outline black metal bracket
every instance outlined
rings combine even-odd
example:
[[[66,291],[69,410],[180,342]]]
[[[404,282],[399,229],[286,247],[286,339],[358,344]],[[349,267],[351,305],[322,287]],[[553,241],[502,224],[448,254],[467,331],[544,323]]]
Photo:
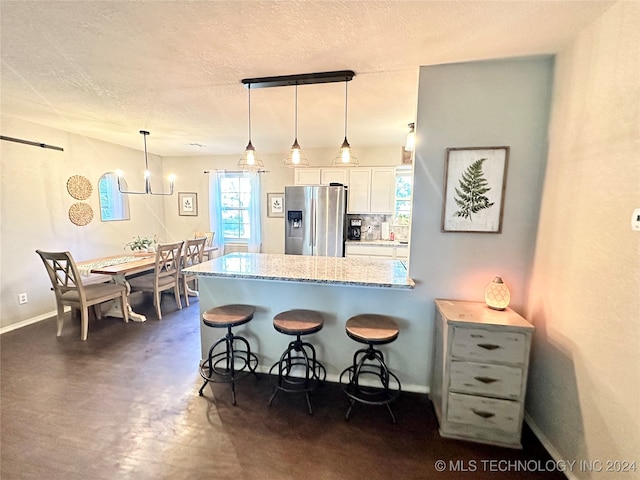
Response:
[[[60,151],[64,151],[63,148],[55,146],[49,145],[43,143],[30,141],[11,137],[5,136],[0,136],[0,140],[9,141],[28,145],[33,146],[39,147],[47,149],[52,149]]]
[[[300,85],[323,83],[345,82],[352,80],[356,73],[351,70],[342,70],[340,71],[335,71],[300,74],[278,76],[242,79],[241,82],[245,86],[253,88],[261,88]]]

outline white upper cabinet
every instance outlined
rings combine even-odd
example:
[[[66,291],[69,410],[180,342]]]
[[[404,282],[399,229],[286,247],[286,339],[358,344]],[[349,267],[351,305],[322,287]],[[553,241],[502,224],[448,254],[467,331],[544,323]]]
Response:
[[[348,185],[348,169],[344,168],[295,168],[294,181],[295,185],[328,185],[331,183],[340,183],[344,185]]]
[[[394,214],[395,189],[395,169],[392,167],[357,167],[349,170],[348,213],[360,214],[358,213]]]
[[[371,182],[371,168],[356,167],[358,168],[352,168],[349,172],[348,210],[348,213],[370,213]]]
[[[319,185],[321,178],[321,172],[320,168],[296,168],[294,172],[294,185]]]
[[[394,214],[395,198],[395,167],[367,167],[329,168],[296,168],[294,172],[294,185],[328,185],[332,183],[339,183],[349,187],[348,194],[348,213],[360,214],[364,213],[381,214]]]
[[[382,214],[394,214],[395,192],[395,168],[384,168],[372,168],[371,175],[371,192],[370,209],[371,213]]]
[[[320,183],[323,185],[328,185],[331,183],[339,183],[344,185],[348,185],[348,170],[345,168],[321,168],[321,174]]]

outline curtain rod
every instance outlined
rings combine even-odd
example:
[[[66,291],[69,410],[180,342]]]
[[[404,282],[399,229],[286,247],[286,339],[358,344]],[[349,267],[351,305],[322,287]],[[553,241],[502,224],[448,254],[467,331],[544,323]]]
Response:
[[[52,149],[60,151],[64,151],[63,148],[42,143],[38,142],[34,142],[26,140],[9,137],[0,135],[0,140],[10,141],[23,144],[45,148]]]
[[[248,173],[251,171],[247,170],[232,170],[220,169],[218,170],[206,170],[205,169],[204,174],[212,173],[216,171],[222,171],[226,173]],[[268,170],[253,170],[257,173],[268,173]]]

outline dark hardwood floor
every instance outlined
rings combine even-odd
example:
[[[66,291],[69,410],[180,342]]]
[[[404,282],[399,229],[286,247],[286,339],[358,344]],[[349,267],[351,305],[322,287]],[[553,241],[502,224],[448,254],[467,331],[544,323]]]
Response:
[[[205,397],[199,397],[199,306],[196,298],[189,307],[178,310],[171,296],[163,296],[163,320],[157,321],[149,298],[134,293],[135,309],[148,315],[147,323],[127,323],[111,318],[90,321],[88,341],[79,340],[79,321],[66,320],[63,336],[56,339],[54,318],[0,336],[1,364],[1,410],[0,477],[4,479],[84,479],[232,479],[267,480],[382,479],[565,478],[563,474],[549,471],[549,455],[525,425],[523,436],[524,449],[520,451],[440,438],[433,409],[426,395],[403,393],[392,407],[399,422],[393,426],[384,407],[357,406],[349,423],[343,419],[349,402],[338,385],[327,383],[313,394],[314,416],[308,415],[303,395],[280,393],[270,408],[267,403],[274,384],[269,376],[246,377],[237,387],[238,405],[232,407],[229,385],[218,384],[205,388]],[[436,469],[437,460],[445,461],[443,472]]]

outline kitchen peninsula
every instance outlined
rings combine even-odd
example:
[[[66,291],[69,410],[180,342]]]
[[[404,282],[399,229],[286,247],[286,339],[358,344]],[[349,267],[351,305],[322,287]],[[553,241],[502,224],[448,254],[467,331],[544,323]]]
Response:
[[[310,338],[316,347],[319,358],[327,369],[327,380],[337,381],[340,372],[351,363],[353,353],[361,346],[347,337],[344,326],[347,319],[355,314],[368,313],[386,314],[394,318],[399,325],[400,333],[397,341],[382,348],[388,363],[400,377],[404,390],[426,392],[430,355],[431,328],[424,320],[425,299],[417,298],[413,289],[415,283],[408,275],[406,262],[396,260],[248,253],[233,253],[185,269],[198,275],[200,314],[210,308],[226,304],[241,303],[253,305],[256,309],[253,320],[237,329],[237,333],[247,338],[260,359],[258,370],[266,373],[277,360],[290,340],[273,329],[273,316],[282,311],[298,308],[320,311],[325,319],[324,328]],[[225,333],[201,324],[201,345],[203,358],[214,341]]]

